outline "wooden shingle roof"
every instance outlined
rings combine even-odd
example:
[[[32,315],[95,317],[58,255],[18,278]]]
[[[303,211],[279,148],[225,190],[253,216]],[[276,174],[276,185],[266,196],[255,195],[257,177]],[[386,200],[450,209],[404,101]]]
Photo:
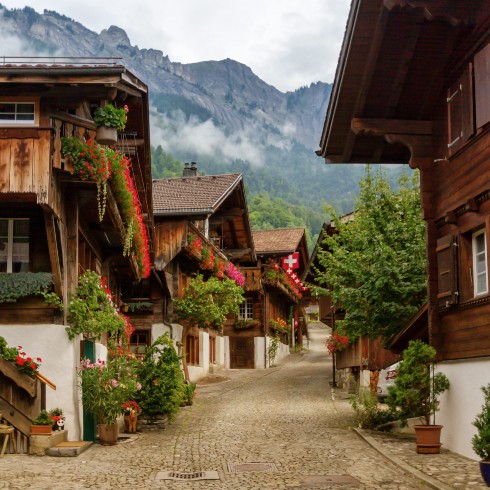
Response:
[[[213,214],[221,203],[228,197],[242,179],[242,175],[237,173],[235,174],[229,174],[158,179],[153,181],[153,202],[155,215],[198,214]]]
[[[260,230],[252,232],[255,248],[257,254],[266,253],[291,253],[296,251],[305,233],[304,228],[290,228],[286,229]]]

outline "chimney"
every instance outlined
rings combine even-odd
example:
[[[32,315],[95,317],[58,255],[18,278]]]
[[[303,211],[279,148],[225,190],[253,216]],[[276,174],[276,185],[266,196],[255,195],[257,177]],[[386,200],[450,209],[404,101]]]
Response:
[[[189,177],[191,169],[190,168],[190,164],[187,162],[185,162],[183,172],[183,177]]]
[[[189,176],[191,177],[195,177],[199,175],[198,172],[197,166],[196,162],[191,162],[189,172]]]

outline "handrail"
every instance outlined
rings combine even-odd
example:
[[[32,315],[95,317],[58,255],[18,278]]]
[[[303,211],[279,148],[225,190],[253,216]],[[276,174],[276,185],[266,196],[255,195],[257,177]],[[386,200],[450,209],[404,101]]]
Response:
[[[35,377],[40,381],[48,386],[52,389],[55,390],[57,389],[55,384],[50,380],[40,373],[39,372],[35,372]]]

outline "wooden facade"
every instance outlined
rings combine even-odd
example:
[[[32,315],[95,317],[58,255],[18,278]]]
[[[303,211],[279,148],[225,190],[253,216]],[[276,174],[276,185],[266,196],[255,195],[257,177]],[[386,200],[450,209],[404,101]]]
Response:
[[[444,1],[392,1],[354,0],[352,7],[335,82],[318,154],[331,162],[357,163],[374,162],[407,163],[420,170],[423,216],[427,225],[428,321],[430,343],[436,347],[440,360],[457,360],[490,356],[489,316],[490,305],[488,245],[490,237],[490,190],[488,179],[490,172],[490,104],[489,100],[490,72],[490,12],[481,2]]]
[[[153,237],[148,91],[146,85],[125,68],[119,59],[44,59],[14,60],[4,59],[0,65],[0,274],[14,274],[22,272],[52,274],[54,290],[60,297],[65,307],[63,313],[44,303],[40,295],[21,298],[15,303],[0,303],[0,328],[9,343],[9,334],[16,339],[22,329],[33,336],[26,341],[47,349],[43,356],[43,367],[64,376],[67,370],[65,354],[53,355],[58,347],[45,346],[46,331],[36,325],[42,324],[52,332],[63,332],[67,321],[67,307],[81,274],[90,269],[106,277],[117,304],[124,300],[141,299],[134,291],[141,291],[143,281],[155,284],[153,295],[144,298],[162,302],[165,292],[162,280],[154,274],[145,280],[133,254],[123,256],[126,228],[120,205],[107,185],[107,208],[103,217],[99,219],[96,184],[73,173],[70,162],[61,154],[62,138],[73,137],[83,142],[94,139],[96,127],[92,117],[96,109],[110,102],[117,107],[127,106],[129,112],[125,132],[120,133],[116,148],[131,159],[131,174],[140,204],[150,245]],[[37,402],[27,412],[20,398],[9,398],[1,388],[0,393],[0,411],[6,421],[25,434],[21,424],[11,413],[22,412],[28,419],[37,416],[41,404]],[[74,406],[64,408],[75,418],[78,407],[76,382],[72,378],[64,385],[58,385],[59,396]],[[65,348],[70,352],[83,352],[78,338]],[[79,360],[75,358],[68,369],[73,377]],[[12,404],[12,410],[3,410],[6,404]]]

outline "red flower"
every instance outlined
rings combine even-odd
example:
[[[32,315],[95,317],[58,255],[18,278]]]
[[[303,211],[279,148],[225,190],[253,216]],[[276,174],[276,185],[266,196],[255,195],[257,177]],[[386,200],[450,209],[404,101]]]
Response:
[[[16,357],[16,361],[19,366],[24,366],[25,362],[25,359],[21,358],[23,357],[17,356]]]

